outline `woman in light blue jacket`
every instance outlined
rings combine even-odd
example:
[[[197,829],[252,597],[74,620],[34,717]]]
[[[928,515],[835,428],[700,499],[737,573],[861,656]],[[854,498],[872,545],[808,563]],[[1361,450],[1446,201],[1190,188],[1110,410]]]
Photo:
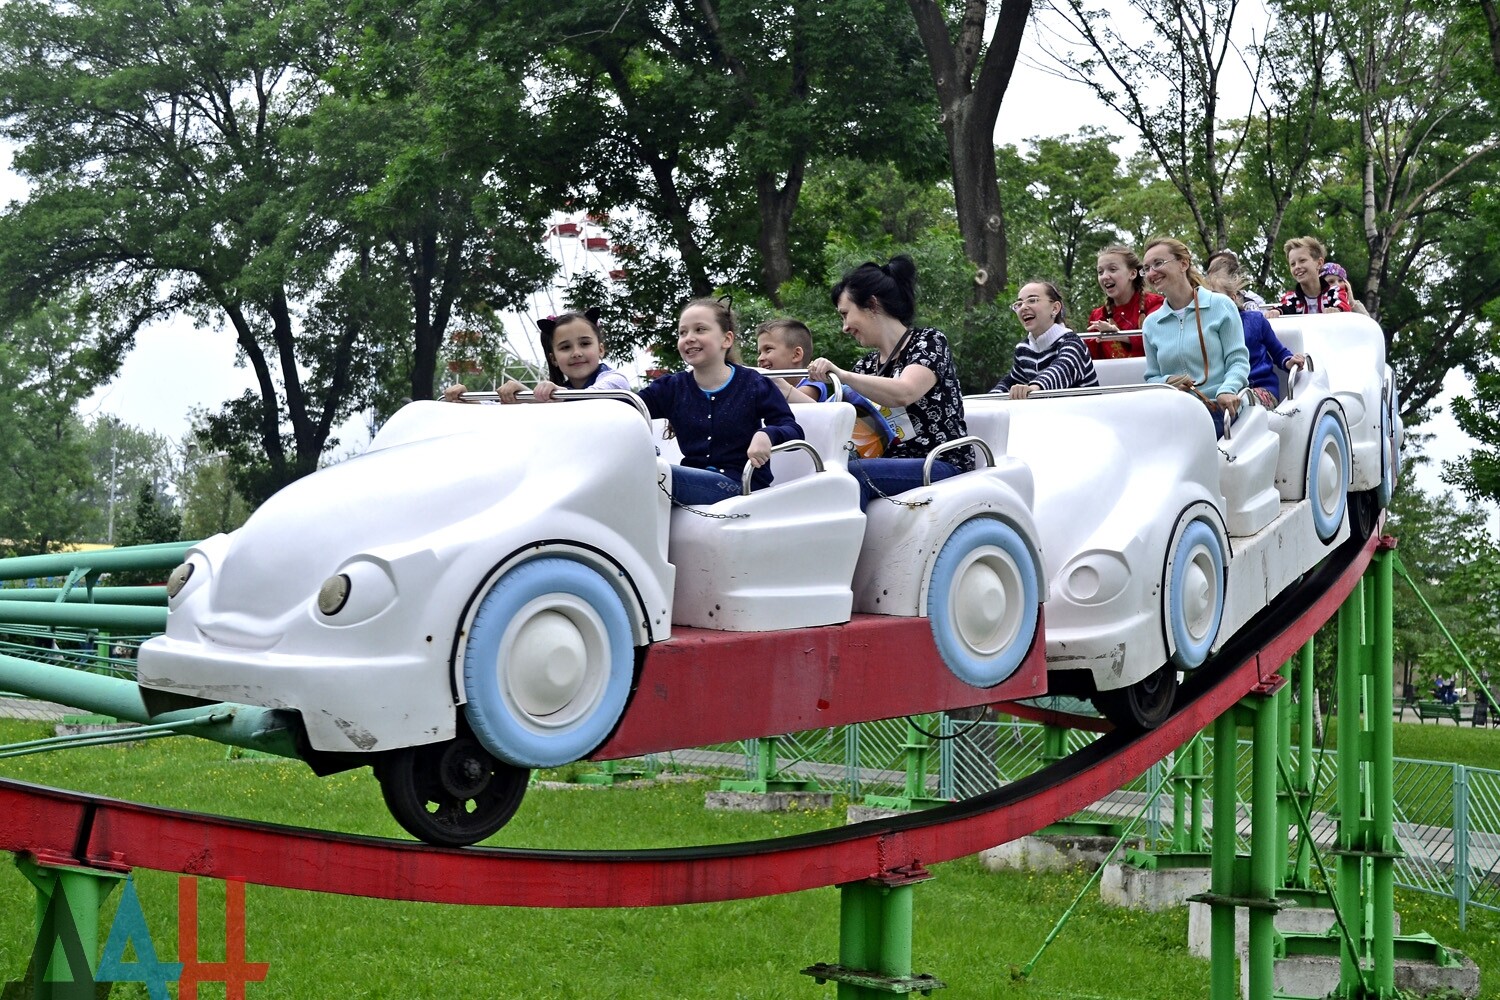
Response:
[[[1240,393],[1247,387],[1251,365],[1238,309],[1230,298],[1206,288],[1186,245],[1174,239],[1159,238],[1149,243],[1144,254],[1146,279],[1166,298],[1165,305],[1148,316],[1143,327],[1147,382],[1162,382],[1196,394],[1208,404],[1218,434],[1222,436],[1226,412],[1232,420],[1240,404]]]

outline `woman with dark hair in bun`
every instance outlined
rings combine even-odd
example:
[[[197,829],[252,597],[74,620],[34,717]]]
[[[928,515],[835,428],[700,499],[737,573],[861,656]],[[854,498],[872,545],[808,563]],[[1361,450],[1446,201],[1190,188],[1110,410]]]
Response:
[[[844,275],[831,289],[831,298],[843,321],[843,330],[870,351],[846,371],[825,358],[816,358],[809,366],[810,377],[822,381],[831,373],[879,407],[898,438],[879,459],[851,456],[849,467],[860,486],[862,510],[874,497],[891,497],[922,485],[925,456],[940,444],[967,434],[961,389],[947,338],[936,329],[915,326],[916,267],[910,256],[898,255],[882,266],[869,261]],[[932,482],[974,469],[972,450],[964,447],[947,453],[932,464]]]

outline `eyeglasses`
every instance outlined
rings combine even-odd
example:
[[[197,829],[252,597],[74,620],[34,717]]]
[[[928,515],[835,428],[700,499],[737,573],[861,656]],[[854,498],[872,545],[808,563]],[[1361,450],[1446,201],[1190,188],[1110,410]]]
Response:
[[[1033,295],[1022,299],[1018,299],[1012,303],[1010,307],[1013,311],[1018,312],[1024,307],[1028,306],[1034,308],[1040,305],[1046,300],[1041,296]]]
[[[1168,257],[1149,262],[1144,265],[1144,270],[1149,272],[1154,271],[1160,271],[1166,268],[1176,258]]]

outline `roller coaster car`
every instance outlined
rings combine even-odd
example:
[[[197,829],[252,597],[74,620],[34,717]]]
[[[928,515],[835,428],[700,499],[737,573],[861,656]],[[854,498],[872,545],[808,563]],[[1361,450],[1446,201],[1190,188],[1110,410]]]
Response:
[[[275,494],[240,530],[198,544],[171,577],[167,632],[142,647],[137,678],[145,696],[153,692],[284,709],[298,717],[309,763],[324,771],[373,762],[389,809],[410,833],[436,844],[476,843],[502,826],[518,807],[530,769],[581,760],[603,744],[626,714],[648,648],[669,640],[673,624],[731,632],[783,631],[847,623],[857,602],[885,615],[928,616],[941,660],[966,684],[988,688],[1011,675],[1032,645],[1043,597],[1028,471],[1014,460],[911,493],[890,539],[870,535],[844,457],[855,414],[844,402],[797,408],[809,441],[782,444],[772,458],[776,485],[705,508],[674,508],[667,492],[672,468],[635,397],[601,393],[560,405],[470,407],[418,401],[391,417],[363,456],[323,469]],[[724,670],[714,683],[745,686],[744,698],[758,697],[744,679]]]
[[[1168,387],[1142,384],[1144,358],[1095,361],[1102,388],[1039,394],[1022,403],[991,395],[966,400],[969,417],[1002,408],[1012,420],[1006,452],[1028,464],[1035,477],[1034,511],[1050,576],[1046,618],[1050,692],[1086,695],[1118,726],[1153,727],[1170,715],[1180,671],[1193,669],[1350,533],[1345,513],[1352,493],[1357,531],[1367,535],[1395,484],[1401,429],[1379,327],[1365,317],[1341,313],[1280,321],[1276,331],[1287,347],[1312,357],[1314,370],[1294,372],[1284,400],[1273,410],[1245,408],[1225,439],[1216,442],[1209,412],[1195,397]]]

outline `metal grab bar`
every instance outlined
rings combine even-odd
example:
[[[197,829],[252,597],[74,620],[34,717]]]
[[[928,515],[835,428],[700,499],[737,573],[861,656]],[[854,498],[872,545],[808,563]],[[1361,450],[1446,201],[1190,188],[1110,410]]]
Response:
[[[810,454],[816,473],[825,471],[823,459],[815,447],[805,440],[797,439],[773,446],[771,450],[772,454],[790,450],[805,450]],[[748,496],[751,492],[751,481],[757,467],[747,461],[742,477],[742,496]]]
[[[923,486],[931,486],[931,472],[933,464],[940,454],[962,447],[972,446],[978,449],[984,457],[989,468],[995,467],[995,460],[993,452],[989,445],[981,438],[971,435],[967,435],[959,438],[952,439],[939,445],[930,452],[925,460],[923,468]]]
[[[756,371],[768,378],[811,378],[807,369],[761,369],[757,368]],[[835,373],[829,372],[827,378],[832,387],[832,393],[828,401],[843,402],[843,384]]]
[[[636,393],[626,390],[604,389],[571,389],[557,388],[553,394],[553,399],[561,401],[576,401],[606,399],[619,400],[632,404],[647,422],[651,422],[651,417],[644,403]],[[498,392],[490,391],[466,392],[459,397],[458,401],[467,403],[488,402],[502,402]],[[522,403],[536,403],[534,390],[519,390],[515,395],[516,401]]]
[[[1303,374],[1310,374],[1316,370],[1311,355],[1304,353],[1305,364],[1302,366],[1298,366]],[[1289,371],[1287,387],[1287,399],[1290,400],[1294,398],[1294,387],[1295,379]]]

